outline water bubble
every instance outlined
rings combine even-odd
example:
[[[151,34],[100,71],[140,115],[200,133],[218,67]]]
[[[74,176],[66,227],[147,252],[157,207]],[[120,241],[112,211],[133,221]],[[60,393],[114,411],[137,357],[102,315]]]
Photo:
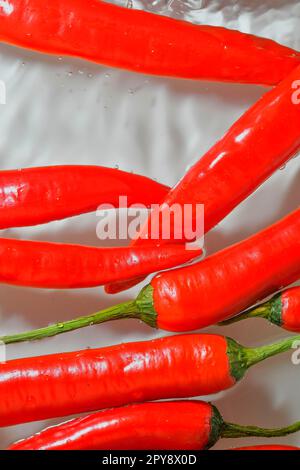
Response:
[[[280,167],[280,171],[285,170],[286,166],[286,164],[284,164],[284,165]]]
[[[111,75],[109,73],[105,73],[105,77],[106,79],[110,78]]]
[[[117,164],[115,164],[114,168],[117,169],[119,169],[119,165]]]
[[[69,75],[71,77],[73,74],[72,70],[71,72],[70,70],[68,73],[68,77]]]
[[[78,70],[78,74],[83,75],[85,73],[81,70]]]
[[[88,76],[88,78],[92,78],[93,76],[93,74],[89,73]]]

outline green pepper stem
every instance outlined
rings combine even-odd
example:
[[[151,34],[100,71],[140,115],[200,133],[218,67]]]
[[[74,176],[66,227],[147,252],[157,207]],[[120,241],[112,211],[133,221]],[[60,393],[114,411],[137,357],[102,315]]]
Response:
[[[69,321],[57,323],[46,327],[18,334],[0,337],[0,342],[7,344],[15,343],[38,340],[54,336],[97,324],[103,323],[114,320],[134,318],[142,321],[151,327],[156,328],[156,313],[153,304],[153,289],[151,283],[143,288],[135,300],[126,302],[106,309],[90,315],[77,318]]]
[[[267,319],[270,313],[270,310],[271,306],[268,301],[266,304],[261,305],[254,307],[239,314],[233,317],[218,323],[219,326],[225,326],[233,324],[246,319],[252,318],[256,318],[258,317]]]
[[[29,341],[39,340],[79,329],[96,324],[104,323],[108,321],[129,318],[140,318],[140,314],[135,301],[129,301],[106,309],[88,316],[81,317],[69,321],[58,323],[42,328],[26,332],[13,335],[0,337],[0,341],[5,344],[15,343]]]
[[[264,437],[268,438],[275,437],[280,437],[288,435],[296,432],[300,430],[300,421],[297,422],[287,427],[271,429],[263,428],[252,426],[243,426],[225,422],[222,429],[221,436],[223,438],[232,438],[255,437]]]
[[[244,348],[244,352],[246,363],[247,368],[248,368],[273,356],[275,356],[281,353],[288,351],[293,348],[294,344],[300,340],[300,335],[296,335],[298,336],[293,336],[282,340],[276,343],[255,348]]]

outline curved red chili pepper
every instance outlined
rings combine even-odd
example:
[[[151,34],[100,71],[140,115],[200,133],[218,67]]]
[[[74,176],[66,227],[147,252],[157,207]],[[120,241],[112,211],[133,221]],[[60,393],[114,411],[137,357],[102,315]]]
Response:
[[[64,244],[0,238],[0,282],[14,285],[56,289],[97,287],[109,281],[125,279],[128,273],[137,274],[148,274],[157,270],[169,268],[176,260],[179,265],[202,252],[186,250],[183,245],[172,245],[164,247],[155,246],[131,248],[129,247],[105,248],[68,244]]]
[[[300,332],[300,287],[293,287],[285,290],[277,294],[269,300],[250,309],[234,317],[220,323],[222,326],[231,324],[249,318],[264,318],[268,320],[272,323],[281,327],[289,331]]]
[[[107,410],[67,422],[44,430],[40,433],[10,446],[8,450],[97,450],[152,449],[202,449],[209,445],[214,434],[219,434],[218,426],[213,407],[209,404],[202,402],[185,401],[181,402],[148,403]]]
[[[297,337],[287,338],[278,343],[253,349],[249,349],[224,336],[195,334],[191,335],[174,336],[148,341],[123,344],[110,347],[11,360],[0,364],[0,426],[4,426],[62,416],[139,402],[170,398],[182,398],[195,396],[208,395],[230,388],[245,375],[248,368],[270,357],[291,349]]]
[[[105,322],[115,318],[118,311],[118,318],[132,318],[134,312],[136,317],[153,327],[171,331],[190,331],[212,325],[232,317],[262,299],[299,279],[300,275],[300,208],[280,221],[247,239],[218,252],[198,263],[158,274],[152,280],[131,303],[121,304],[88,316],[40,329],[0,338],[6,342],[23,342],[31,338],[40,339],[84,327]],[[289,318],[286,312],[288,306],[284,305],[283,320],[277,307],[271,316],[276,323],[284,322],[286,328],[296,329],[296,311],[299,300],[297,295],[296,300],[291,304]]]
[[[159,328],[174,331],[192,330],[215,324],[245,309],[281,288],[295,282],[300,276],[300,208],[294,212],[268,228],[243,241],[221,251],[207,258],[202,262],[180,269],[174,270],[157,275],[151,282],[147,296],[149,303],[149,309],[153,309],[156,314],[156,323]]]
[[[283,445],[261,445],[259,446],[251,446],[238,448],[234,449],[229,449],[232,450],[251,451],[295,451],[300,450],[298,447]]]
[[[284,291],[281,295],[281,302],[282,306],[281,315],[281,326],[286,329],[290,331],[300,332],[300,287]]]
[[[149,74],[186,78],[274,85],[283,79],[300,61],[299,53],[272,41],[219,27],[196,25],[143,11],[124,8],[97,0],[52,0],[48,5],[37,0],[10,0],[8,4],[0,6],[0,41],[45,53],[80,57],[84,59],[111,66]]]
[[[269,429],[241,426],[224,422],[218,410],[211,404],[200,401],[170,401],[157,403],[147,403],[107,410],[66,422],[46,429],[35,435],[11,445],[8,450],[128,450],[199,450],[211,448],[221,437],[267,436],[267,437],[290,434],[300,429],[300,422],[288,427],[279,429]]]
[[[205,232],[209,231],[225,217],[239,204],[245,199],[275,171],[285,163],[300,150],[300,131],[299,127],[300,113],[300,105],[293,100],[294,86],[296,80],[300,80],[300,66],[274,89],[266,94],[236,122],[222,139],[190,169],[181,181],[170,191],[162,204],[161,214],[174,204],[204,204],[204,222]],[[123,288],[121,283],[116,287],[107,287],[107,292],[114,292],[130,287],[137,283],[132,281],[124,283]],[[140,238],[133,243],[134,247],[138,244],[153,243],[151,239]],[[139,235],[145,238],[150,230],[147,223]],[[156,216],[151,223],[155,225]]]
[[[146,177],[125,172],[120,170],[97,166],[69,165],[0,171],[0,229],[40,224],[96,210],[102,204],[109,204],[117,208],[119,204],[119,196],[127,196],[128,205],[139,204],[148,206],[159,203],[166,195],[169,188]]]

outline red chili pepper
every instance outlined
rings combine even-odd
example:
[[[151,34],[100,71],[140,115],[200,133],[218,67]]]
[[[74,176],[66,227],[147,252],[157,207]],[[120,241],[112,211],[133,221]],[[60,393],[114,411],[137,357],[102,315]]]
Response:
[[[159,328],[175,331],[181,331],[201,328],[212,325],[237,313],[277,290],[294,282],[300,277],[300,208],[277,223],[247,239],[209,257],[202,262],[182,269],[178,269],[157,275],[151,282],[147,294],[149,301],[149,308],[153,308],[156,314],[157,324]]]
[[[300,450],[298,447],[282,445],[262,445],[260,446],[253,446],[231,449],[232,450],[251,451],[295,451]]]
[[[181,398],[208,395],[230,388],[242,378],[250,367],[270,357],[291,349],[298,336],[287,338],[275,344],[249,349],[224,336],[195,334],[171,336],[149,341],[137,342],[96,349],[11,360],[0,364],[0,426],[8,426],[33,421],[91,411],[133,403],[172,398]]]
[[[102,411],[88,416],[77,418],[61,424],[47,428],[39,433],[11,445],[8,450],[133,450],[199,450],[211,448],[220,438],[259,436],[263,437],[285,436],[300,430],[300,422],[282,429],[268,429],[251,426],[242,426],[225,422],[216,407],[208,403],[200,401],[168,401],[170,402],[148,403],[135,405]]]
[[[300,150],[300,105],[293,100],[293,93],[295,93],[294,82],[300,79],[300,66],[292,74],[282,82],[274,89],[265,95],[237,121],[222,139],[203,157],[190,169],[178,185],[169,192],[162,204],[161,214],[174,204],[192,204],[193,208],[198,203],[204,204],[204,225],[206,233],[223,219],[239,204],[245,199],[277,169],[283,165]],[[107,286],[107,292],[115,292],[136,284],[133,280],[113,287]],[[152,224],[147,222],[140,235],[145,238],[150,231],[149,225],[157,225],[155,211]],[[150,243],[154,241],[140,238],[132,245]]]
[[[0,171],[0,229],[40,224],[96,210],[100,204],[109,204],[117,208],[119,204],[119,196],[126,196],[128,200],[128,205],[139,204],[148,206],[159,203],[168,192],[169,188],[143,176],[136,175],[115,169],[97,166],[59,166]]]
[[[6,342],[22,342],[31,338],[40,339],[95,324],[102,323],[114,318],[118,312],[118,318],[135,317],[154,327],[170,331],[190,331],[212,325],[233,316],[283,287],[295,282],[300,276],[300,208],[288,216],[266,229],[245,240],[208,257],[199,263],[161,273],[155,276],[134,301],[118,305],[85,317],[32,331],[0,338]],[[294,310],[291,304],[290,324],[294,321]]]
[[[96,287],[113,280],[125,279],[128,273],[137,274],[148,274],[154,271],[170,267],[176,259],[179,265],[202,252],[185,250],[184,245],[154,246],[132,248],[128,247],[110,248],[103,248],[70,244],[64,244],[0,238],[0,282],[14,285],[56,289],[79,288]]]
[[[225,326],[249,318],[264,318],[272,323],[289,331],[300,332],[300,287],[293,287],[285,290],[275,295],[271,299],[244,312],[228,320],[221,322],[220,325]]]
[[[7,43],[49,54],[73,56],[111,66],[149,74],[186,78],[274,85],[283,79],[300,61],[300,53],[269,40],[219,27],[197,25],[142,11],[124,8],[97,0],[52,0],[48,5],[38,0],[10,0],[8,5],[0,5],[0,40]]]

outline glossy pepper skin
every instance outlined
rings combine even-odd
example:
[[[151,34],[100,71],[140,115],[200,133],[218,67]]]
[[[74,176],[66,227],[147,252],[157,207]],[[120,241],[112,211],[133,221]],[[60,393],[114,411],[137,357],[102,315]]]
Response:
[[[104,284],[110,280],[124,279],[130,273],[145,274],[161,269],[165,269],[171,266],[175,259],[180,265],[201,252],[198,251],[186,251],[182,245],[176,245],[163,247],[155,246],[132,248],[128,247],[112,248],[104,248],[70,244],[64,244],[34,241],[8,239],[0,238],[0,283],[41,288],[59,289],[96,287]]]
[[[278,293],[270,299],[265,302],[243,312],[236,316],[222,322],[221,323],[222,326],[231,324],[249,318],[258,318],[260,317],[268,320],[272,323],[289,331],[300,332],[300,287],[292,287],[294,288],[289,288]]]
[[[103,348],[14,360],[0,364],[0,426],[6,426],[60,416],[67,416],[72,414],[117,406],[135,402],[141,402],[165,398],[181,398],[213,393],[231,387],[236,381],[231,375],[229,360],[227,354],[227,341],[223,336],[189,335],[163,338],[150,341],[132,343]]]
[[[94,349],[12,360],[0,364],[0,426],[8,426],[33,421],[91,411],[139,402],[171,398],[182,398],[212,394],[230,388],[244,376],[249,367],[274,355],[291,350],[294,343],[300,337],[292,337],[275,344],[252,349],[245,348],[229,338],[223,336],[194,334],[172,336],[150,341],[128,343],[99,349]]]
[[[214,408],[209,403],[193,401],[149,403],[111,409],[73,420],[44,430],[40,433],[10,446],[8,450],[136,450],[168,449],[179,450],[192,450],[203,449],[211,445],[214,432],[219,435],[220,429],[215,429],[213,433],[211,428],[213,423],[217,428],[217,419]]]
[[[299,323],[299,294],[297,290],[290,295],[284,292],[283,298],[275,298],[263,305],[241,314],[237,314],[282,288],[298,280],[300,276],[300,208],[268,228],[197,263],[180,268],[160,273],[153,278],[150,284],[143,288],[135,300],[113,306],[90,315],[31,331],[0,337],[6,344],[46,338],[95,324],[99,324],[115,319],[138,318],[152,327],[178,332],[190,331],[220,323],[224,325],[253,316],[264,316],[274,323],[294,331],[298,331]],[[170,244],[160,246],[163,248],[177,246]]]
[[[300,53],[269,40],[218,27],[197,25],[137,10],[128,9],[97,0],[52,0],[48,5],[37,0],[9,0],[9,4],[0,6],[0,41],[44,53],[79,57],[84,59],[111,66],[149,74],[184,78],[274,85],[284,78],[290,71],[300,63]]]
[[[167,195],[163,203],[166,207],[170,207],[174,204],[204,204],[204,227],[207,232],[222,220],[279,168],[300,151],[300,105],[293,100],[295,91],[294,83],[300,79],[300,67],[298,67],[284,80],[275,88],[268,92],[235,123],[223,138],[210,149],[186,174],[183,178]],[[141,238],[133,242],[133,247],[138,244],[153,243],[151,239],[147,240],[148,222],[140,234]],[[120,284],[117,288],[108,286],[106,290],[111,293],[133,286],[136,282]]]
[[[28,438],[11,445],[8,450],[128,450],[202,450],[210,448],[221,438],[254,436],[267,437],[284,436],[300,431],[300,421],[284,428],[272,429],[260,428],[253,426],[241,426],[237,424],[225,422],[216,407],[209,403],[198,401],[165,401],[167,402],[137,404],[125,407],[110,409],[72,420],[44,430]]]
[[[182,331],[193,330],[215,324],[247,308],[281,288],[295,282],[300,276],[300,209],[297,210],[275,224],[245,240],[221,251],[196,264],[182,268],[162,273],[155,276],[150,285],[149,302],[157,316],[157,326],[162,329],[174,331]]]
[[[128,205],[137,204],[149,206],[160,202],[170,189],[146,177],[114,169],[98,166],[70,165],[57,166],[42,167],[0,171],[0,229],[41,224],[97,210],[100,204],[109,204],[117,208],[119,204],[119,196],[127,196]]]
[[[300,287],[294,287],[296,288],[284,291],[281,295],[282,310],[281,313],[281,322],[282,320],[281,326],[289,331],[300,332]]]

